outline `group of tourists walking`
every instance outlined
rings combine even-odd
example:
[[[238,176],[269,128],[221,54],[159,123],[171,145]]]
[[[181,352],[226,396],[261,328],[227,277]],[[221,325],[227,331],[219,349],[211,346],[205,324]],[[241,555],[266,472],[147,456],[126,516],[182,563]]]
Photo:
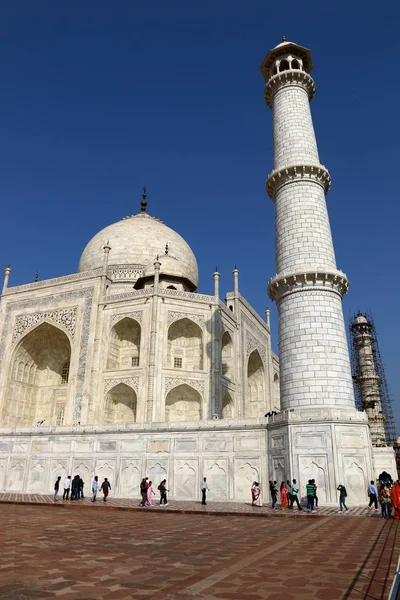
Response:
[[[378,502],[380,505],[382,518],[390,518],[392,517],[398,520],[400,519],[400,481],[398,480],[394,482],[388,473],[384,472],[380,475],[376,484],[372,480],[368,488],[369,502],[369,509],[372,510],[373,505],[376,511],[378,510]]]
[[[78,500],[84,498],[84,482],[79,475],[75,475],[73,479],[68,474],[63,483],[63,500]],[[105,503],[111,489],[111,485],[106,477],[100,487],[98,480],[98,476],[95,476],[92,482],[91,489],[91,500],[92,502],[96,501],[96,497],[99,490],[103,491],[103,499]],[[58,476],[54,486],[54,493],[53,500],[57,502],[57,496],[60,490],[61,476]]]

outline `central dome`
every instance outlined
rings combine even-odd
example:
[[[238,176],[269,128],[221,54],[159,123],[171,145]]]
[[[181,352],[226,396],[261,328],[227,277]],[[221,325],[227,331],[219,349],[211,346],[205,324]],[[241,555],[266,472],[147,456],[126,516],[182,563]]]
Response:
[[[179,257],[179,262],[184,271],[183,275],[197,288],[198,282],[198,268],[196,259],[190,247],[181,236],[158,219],[152,217],[144,211],[121,220],[104,228],[91,239],[85,248],[81,256],[78,269],[81,272],[98,268],[103,265],[104,255],[103,247],[107,241],[111,249],[109,255],[109,265],[139,265],[145,267],[159,254],[160,258],[164,253],[168,243],[168,252],[173,256]]]

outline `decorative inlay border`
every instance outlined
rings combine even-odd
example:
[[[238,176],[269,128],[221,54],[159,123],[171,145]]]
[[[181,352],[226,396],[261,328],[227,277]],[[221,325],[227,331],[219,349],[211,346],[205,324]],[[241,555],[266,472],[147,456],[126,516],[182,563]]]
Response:
[[[304,88],[308,95],[310,102],[315,94],[315,82],[309,74],[300,70],[288,70],[277,74],[271,77],[265,87],[264,97],[267,104],[272,109],[273,98],[278,90],[285,86],[300,86]]]
[[[65,328],[74,338],[75,332],[77,310],[75,306],[74,308],[64,309],[59,309],[48,311],[39,312],[31,314],[20,315],[16,317],[12,339],[13,345],[25,332],[44,320],[51,320]]]
[[[139,385],[139,376],[135,377],[123,378],[106,379],[104,382],[104,392],[107,393],[114,387],[119,384],[123,383],[130,387],[137,393]]]
[[[94,287],[86,288],[38,298],[37,297],[16,302],[10,302],[7,306],[5,313],[5,319],[0,344],[0,363],[3,362],[6,345],[7,332],[9,331],[11,320],[15,312],[34,307],[40,308],[55,304],[59,302],[65,302],[69,303],[78,299],[84,299],[84,303],[82,323],[82,331],[79,348],[79,353],[77,379],[77,383],[75,397],[74,420],[80,420],[83,402],[83,394],[87,355],[91,313],[92,309],[92,300],[94,292]]]
[[[110,320],[110,325],[112,326],[117,322],[125,318],[130,318],[137,321],[140,325],[142,323],[143,313],[143,311],[134,311],[136,312],[125,313],[113,315],[111,315]]]
[[[266,190],[271,199],[274,200],[277,190],[287,183],[291,183],[295,181],[313,181],[319,184],[323,187],[325,194],[329,191],[331,184],[331,179],[328,170],[322,165],[293,165],[295,166],[286,167],[272,172],[268,177],[266,184]]]
[[[202,328],[204,327],[205,319],[203,315],[198,315],[184,312],[172,311],[168,311],[168,327],[172,323],[178,320],[186,318],[193,321],[197,324]]]
[[[307,271],[305,272],[282,276],[278,275],[271,279],[268,285],[268,293],[271,300],[277,301],[288,294],[300,291],[304,291],[315,292],[317,289],[320,293],[326,291],[332,291],[338,293],[341,297],[346,294],[349,288],[349,282],[345,274],[340,271],[333,271],[315,272]]]
[[[203,398],[204,396],[204,380],[195,379],[166,377],[165,380],[165,391],[166,395],[171,389],[183,384],[186,384],[192,387],[200,393]]]
[[[107,271],[107,275],[113,280],[136,280],[143,275],[144,265],[134,264],[115,264],[113,265],[109,265]]]
[[[9,287],[4,291],[3,295],[10,295],[17,292],[27,291],[31,291],[37,289],[48,287],[60,283],[69,283],[78,280],[89,278],[96,276],[100,276],[102,273],[102,267],[92,270],[64,276],[27,284],[23,284],[18,286]]]

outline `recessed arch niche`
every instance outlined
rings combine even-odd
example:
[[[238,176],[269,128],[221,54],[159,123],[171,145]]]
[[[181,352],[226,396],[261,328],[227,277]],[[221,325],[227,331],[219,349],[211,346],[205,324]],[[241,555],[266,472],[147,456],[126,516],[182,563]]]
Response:
[[[221,353],[222,371],[222,375],[228,379],[232,380],[234,379],[233,372],[234,372],[233,367],[234,354],[232,338],[229,332],[225,331],[222,337],[221,344]]]
[[[58,327],[47,322],[43,322],[28,333],[20,340],[13,354],[9,370],[6,401],[3,411],[3,424],[8,427],[23,426],[31,426],[35,420],[44,419],[45,425],[63,425],[65,414],[69,377],[69,368],[71,357],[71,345],[68,335]]]
[[[234,411],[234,402],[232,397],[230,393],[227,391],[224,395],[222,400],[222,404],[221,417],[223,419],[229,418],[233,418],[235,416]]]
[[[202,398],[198,391],[186,384],[181,384],[168,392],[165,403],[165,420],[169,422],[174,421],[196,421],[201,420],[202,416],[202,406],[201,408]]]
[[[125,317],[116,323],[111,329],[110,336],[109,349],[107,363],[107,369],[128,369],[140,365],[140,360],[141,327],[137,321],[129,317]]]
[[[168,335],[167,363],[169,368],[177,368],[177,365],[184,370],[194,371],[203,369],[203,334],[201,328],[191,320],[187,318],[182,318],[172,323],[169,328]]]
[[[104,423],[109,424],[115,424],[136,421],[137,405],[137,397],[135,391],[129,386],[123,383],[120,383],[115,386],[106,394],[104,410]]]
[[[266,406],[265,399],[265,371],[264,366],[258,351],[254,350],[250,355],[248,359],[247,378],[247,391],[246,416],[251,417],[259,417],[264,416]]]

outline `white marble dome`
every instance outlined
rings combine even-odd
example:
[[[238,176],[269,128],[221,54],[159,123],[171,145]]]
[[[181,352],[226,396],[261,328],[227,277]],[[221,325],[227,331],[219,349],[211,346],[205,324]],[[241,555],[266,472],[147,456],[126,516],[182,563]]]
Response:
[[[179,265],[182,276],[190,281],[197,287],[198,283],[198,268],[196,259],[190,247],[181,236],[158,219],[152,217],[144,211],[121,220],[104,228],[91,239],[85,248],[81,256],[78,268],[79,272],[88,271],[103,266],[104,253],[103,248],[107,241],[111,249],[109,255],[109,265],[125,265],[130,264],[146,266],[153,261],[155,256],[159,255],[164,258],[166,243],[172,255],[179,257]]]

